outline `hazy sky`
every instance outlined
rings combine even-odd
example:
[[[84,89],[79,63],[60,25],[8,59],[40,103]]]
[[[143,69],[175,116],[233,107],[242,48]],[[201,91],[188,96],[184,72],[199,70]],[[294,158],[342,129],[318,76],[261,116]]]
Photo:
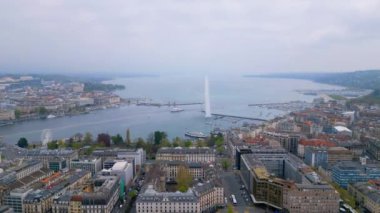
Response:
[[[88,72],[181,73],[205,72],[212,73],[257,73],[287,71],[343,71],[380,68],[380,1],[352,0],[313,0],[309,1],[285,0],[274,1],[264,0],[229,1],[219,0],[100,0],[0,0],[0,72],[78,72],[83,73]]]

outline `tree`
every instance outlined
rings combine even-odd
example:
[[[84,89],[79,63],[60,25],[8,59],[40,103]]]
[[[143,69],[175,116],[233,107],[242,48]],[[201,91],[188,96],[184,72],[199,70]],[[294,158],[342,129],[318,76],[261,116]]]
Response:
[[[177,137],[175,137],[172,141],[172,145],[173,147],[177,147],[182,146],[182,142],[181,138]]]
[[[18,119],[21,117],[21,111],[18,109],[16,109],[14,113],[15,113],[15,118]]]
[[[228,204],[227,207],[227,213],[234,213],[234,210],[232,205],[230,204]]]
[[[146,143],[152,143],[153,145],[155,138],[154,133],[153,132],[149,134],[147,138]]]
[[[29,144],[28,143],[27,139],[23,137],[19,139],[17,143],[18,146],[22,148],[27,148]]]
[[[215,144],[215,140],[213,135],[212,137],[207,140],[207,146],[209,147],[213,147]]]
[[[130,147],[131,145],[131,139],[130,130],[128,127],[126,134],[126,141],[127,147]]]
[[[167,139],[167,133],[165,132],[159,131],[155,131],[154,134],[154,144],[157,145],[161,145],[159,144],[163,141],[161,140]]]
[[[186,192],[190,186],[191,183],[193,178],[189,171],[188,167],[187,167],[184,165],[180,165],[178,169],[176,180],[178,189],[181,192]]]
[[[145,150],[146,146],[146,143],[143,138],[139,137],[135,142],[135,147],[138,148],[144,148]]]
[[[66,148],[66,145],[64,140],[60,140],[59,142],[58,140],[58,147],[61,148]]]
[[[111,143],[111,138],[108,134],[102,133],[100,134],[98,134],[97,142],[100,144],[104,145],[106,147],[110,147]]]
[[[55,140],[47,143],[47,148],[52,150],[57,149],[58,149],[58,142]]]
[[[191,142],[193,141],[187,140],[184,142],[184,146],[187,147],[191,147],[193,143]]]
[[[231,164],[230,163],[228,159],[223,159],[221,162],[222,168],[226,170],[230,167]]]
[[[73,143],[72,144],[72,148],[76,150],[77,150],[83,147],[83,144],[79,142],[75,142]]]
[[[130,199],[133,199],[137,197],[138,193],[136,190],[133,190],[129,192],[128,195]]]
[[[47,110],[45,107],[41,106],[39,107],[38,107],[37,111],[39,115],[46,115],[48,111]]]
[[[219,153],[217,154],[222,154],[224,150],[224,147],[222,146],[218,146],[216,149],[216,151]]]
[[[91,145],[89,148],[85,149],[84,154],[85,155],[91,155],[95,149],[96,147],[96,145]]]
[[[91,144],[93,141],[93,137],[91,133],[90,132],[86,132],[84,136],[83,141],[85,144]]]
[[[196,142],[196,146],[199,147],[205,147],[206,145],[205,141],[201,140],[199,140]]]
[[[69,138],[68,142],[67,147],[73,147],[74,142],[73,138]]]
[[[117,136],[112,136],[111,138],[113,143],[116,145],[122,144],[124,140],[123,139],[120,134],[115,135]]]
[[[168,139],[163,139],[160,144],[160,147],[171,147],[172,145]]]
[[[209,147],[213,147],[214,145],[218,146],[222,146],[224,143],[224,139],[222,134],[218,134],[216,135],[212,135],[212,136],[207,142],[207,143]]]
[[[224,141],[223,138],[217,138],[215,142],[215,145],[218,147],[224,145]]]

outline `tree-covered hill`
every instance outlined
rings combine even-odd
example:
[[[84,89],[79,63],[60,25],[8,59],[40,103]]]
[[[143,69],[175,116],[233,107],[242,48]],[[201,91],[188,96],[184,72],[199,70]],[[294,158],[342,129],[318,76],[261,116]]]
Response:
[[[369,89],[375,90],[376,89],[380,89],[380,70],[364,70],[366,71],[361,71],[338,73],[284,73],[280,74],[258,75],[246,75],[246,77],[261,77],[282,78],[303,79],[310,80],[321,83],[333,84],[352,88]]]

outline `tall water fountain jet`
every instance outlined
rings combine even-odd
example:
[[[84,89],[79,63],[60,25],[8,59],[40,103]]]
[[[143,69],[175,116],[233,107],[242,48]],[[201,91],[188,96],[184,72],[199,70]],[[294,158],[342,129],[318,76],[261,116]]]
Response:
[[[211,116],[210,98],[209,89],[209,83],[207,75],[205,78],[205,92],[204,96],[205,100],[204,102],[205,112],[205,118],[210,118]]]
[[[48,149],[47,148],[48,143],[52,141],[52,131],[49,129],[44,129],[41,134],[41,136],[42,148]]]

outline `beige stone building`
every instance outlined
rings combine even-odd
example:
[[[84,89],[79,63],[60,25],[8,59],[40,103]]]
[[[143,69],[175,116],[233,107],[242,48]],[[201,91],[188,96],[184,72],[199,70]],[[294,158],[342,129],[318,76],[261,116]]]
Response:
[[[184,193],[178,192],[158,192],[154,190],[152,185],[149,185],[147,189],[142,193],[138,197],[136,203],[136,213],[165,213],[169,212],[178,213],[201,213],[200,203],[198,199],[192,190],[188,190],[188,191]]]
[[[75,188],[89,180],[91,176],[91,173],[87,171],[71,171],[70,173],[64,176],[60,182],[53,184],[46,189],[41,189],[35,190],[31,192],[25,197],[23,201],[23,205],[24,213],[40,213],[51,212],[53,203],[53,198],[67,190],[70,190]]]
[[[341,162],[346,161],[351,162],[353,159],[353,153],[349,150],[347,148],[341,147],[329,147],[327,151],[328,155],[328,164],[330,165],[334,165],[338,162]]]
[[[197,147],[192,147],[188,148],[182,147],[174,147],[176,148],[169,147],[165,147],[159,149],[156,156],[156,160],[172,161],[176,161],[195,162],[208,163],[215,162],[215,151],[212,149],[204,147],[201,148]]]
[[[3,111],[5,110],[0,110],[0,120],[14,120],[15,118],[15,110],[9,110]]]
[[[223,186],[219,185],[215,182],[213,181],[212,181],[204,183],[200,183],[194,187],[193,188],[195,195],[199,198],[200,206],[202,212],[211,212],[216,209],[216,208],[224,205],[224,190]]]
[[[296,184],[292,187],[284,190],[283,201],[283,208],[287,209],[289,212],[294,213],[314,212],[315,213],[323,212],[328,213],[335,213],[338,208],[338,204],[337,200],[339,200],[339,195],[331,186],[327,185],[320,185],[300,184]]]
[[[166,174],[166,178],[173,179],[177,178],[178,172],[181,167],[187,170],[187,171],[192,177],[197,179],[202,178],[204,178],[204,169],[205,165],[195,162],[191,162],[173,161],[168,161],[163,164],[163,170],[164,170]]]
[[[348,191],[355,199],[358,204],[363,207],[374,213],[380,213],[380,191],[379,187],[380,185],[380,181],[370,181],[368,182],[360,182],[348,185]]]
[[[119,198],[120,192],[120,178],[116,176],[108,176],[98,175],[89,183],[83,186],[79,189],[74,189],[68,190],[60,196],[55,197],[53,200],[52,209],[52,213],[63,213],[61,212],[78,213],[88,212],[95,213],[111,213],[113,209]]]

